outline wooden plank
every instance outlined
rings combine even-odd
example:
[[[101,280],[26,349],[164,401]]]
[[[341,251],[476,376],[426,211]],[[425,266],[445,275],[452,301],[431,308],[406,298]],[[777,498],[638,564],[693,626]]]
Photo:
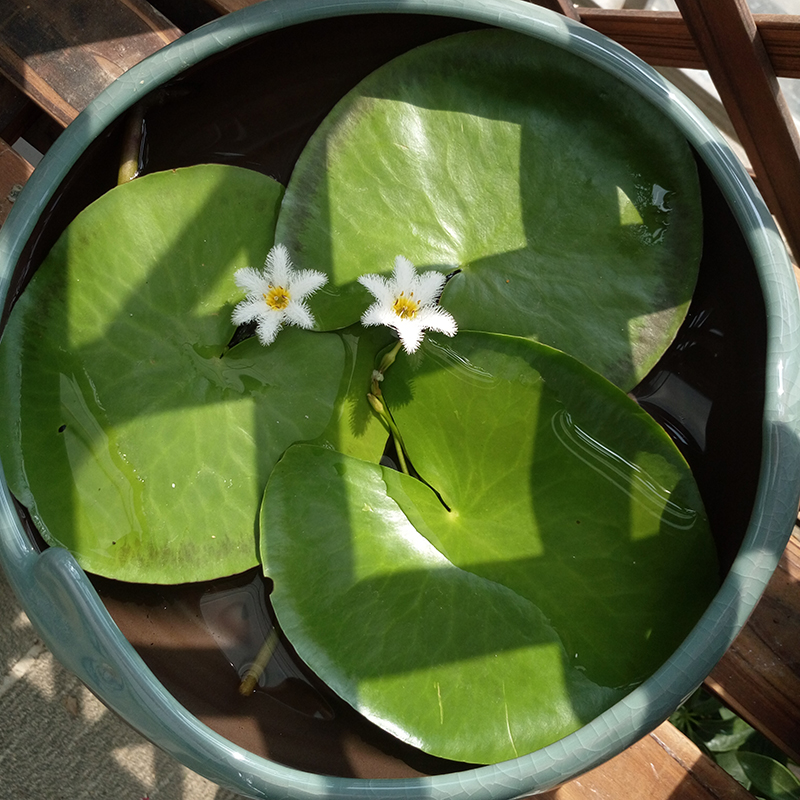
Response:
[[[649,63],[660,66],[704,68],[704,62],[680,13],[676,12],[659,12],[635,10],[582,9],[580,11],[580,22],[615,40]]]
[[[800,16],[778,15],[762,16],[756,15],[755,19],[758,30],[777,77],[800,78]]]
[[[0,75],[0,139],[12,144],[22,135],[24,130],[34,121],[40,110],[15,86]]]
[[[32,172],[34,168],[4,141],[0,139],[0,226],[5,221],[13,206],[14,201]]]
[[[797,188],[800,184],[800,138],[745,0],[718,0],[712,3],[698,3],[694,0],[676,0],[699,49],[703,53],[709,72],[754,169],[765,200],[778,220],[789,245],[797,257],[800,252],[800,205],[796,201]]]
[[[770,739],[794,760],[800,762],[800,537],[796,528],[777,570],[747,624],[706,682],[706,686],[734,711]]]
[[[8,8],[0,22],[0,71],[22,91],[63,126],[67,125],[93,98],[118,76],[150,54],[180,36],[181,32],[143,0],[71,0],[67,3],[54,3],[50,0],[5,0]]]
[[[697,748],[693,743],[666,721],[653,732],[610,761],[549,793],[536,796],[552,800],[621,800],[625,798],[646,798],[652,800],[753,800],[753,796]]]
[[[255,4],[258,0],[205,0],[206,4],[219,13],[222,14],[230,13]]]
[[[527,1],[564,15],[577,21],[579,20],[579,15],[578,11],[570,0],[525,0]]]
[[[651,64],[662,66],[697,68],[705,69],[705,60],[695,44],[689,28],[679,12],[658,12],[627,9],[623,10],[580,8],[579,13],[581,22],[614,39]],[[754,20],[775,72],[780,77],[800,78],[800,16],[790,15],[755,15]]]

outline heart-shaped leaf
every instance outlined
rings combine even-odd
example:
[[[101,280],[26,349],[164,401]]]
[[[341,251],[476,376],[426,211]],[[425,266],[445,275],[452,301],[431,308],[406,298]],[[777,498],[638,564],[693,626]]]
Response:
[[[538,608],[501,584],[484,579],[449,562],[422,534],[428,528],[413,517],[434,518],[440,513],[436,496],[420,482],[386,468],[318,447],[299,445],[290,448],[272,473],[262,508],[262,548],[265,571],[275,582],[272,601],[282,628],[302,659],[335,691],[363,714],[403,740],[437,756],[475,763],[490,763],[516,757],[558,739],[610,705],[622,695],[593,683],[571,664],[558,635]],[[396,500],[397,496],[413,498],[415,513],[410,520]]]
[[[391,273],[396,254],[403,254],[419,267],[462,271],[450,281],[441,300],[463,329],[495,331],[530,337],[571,353],[628,390],[648,372],[672,339],[685,314],[696,280],[702,240],[699,187],[694,159],[683,136],[659,111],[615,78],[558,48],[509,31],[486,30],[459,34],[412,50],[371,74],[336,106],[305,148],[293,172],[279,216],[276,237],[311,266],[330,273],[330,284],[310,302],[322,330],[341,327],[355,322],[372,300],[356,279],[365,273]]]
[[[389,731],[437,756],[486,764],[529,752],[568,734],[615,701],[626,688],[644,678],[675,649],[707,605],[717,583],[716,557],[699,494],[686,464],[665,433],[618,389],[567,355],[521,338],[462,332],[453,341],[427,340],[420,359],[401,356],[387,373],[383,391],[414,467],[426,482],[315,447],[291,447],[270,476],[261,510],[261,551],[265,572],[274,579],[273,604],[283,629],[302,658],[339,694]]]
[[[60,238],[15,307],[0,348],[3,393],[2,458],[12,488],[49,542],[69,548],[86,570],[122,580],[163,583],[203,580],[238,572],[258,564],[255,523],[260,498],[271,468],[292,442],[317,438],[329,426],[342,378],[344,350],[340,335],[287,330],[279,334],[278,346],[266,349],[252,339],[225,351],[232,334],[231,309],[242,296],[232,277],[236,268],[261,265],[273,241],[274,222],[283,187],[263,175],[239,168],[208,165],[149,175],[112,190],[82,212]]]

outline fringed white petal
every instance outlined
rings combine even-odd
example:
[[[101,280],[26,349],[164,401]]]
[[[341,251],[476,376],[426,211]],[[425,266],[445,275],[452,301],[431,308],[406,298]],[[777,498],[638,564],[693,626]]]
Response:
[[[294,299],[294,297],[283,311],[287,322],[305,329],[313,329],[315,322],[314,318],[307,306],[303,301]]]
[[[417,322],[425,328],[439,332],[451,337],[457,333],[457,323],[450,313],[438,306],[426,306],[419,311],[414,321]]]
[[[361,318],[361,323],[365,326],[376,326],[381,325],[394,327],[394,321],[398,318],[390,308],[388,310],[385,305],[380,302],[376,302],[365,311]]]
[[[368,290],[375,297],[379,304],[387,305],[391,306],[395,299],[395,292],[394,285],[383,277],[375,274],[367,274],[359,277],[358,282]]]
[[[267,256],[265,263],[266,270],[270,280],[274,285],[278,285],[286,287],[290,280],[293,266],[287,248],[281,244],[276,244],[270,251]]]
[[[234,309],[232,313],[232,321],[234,325],[241,325],[251,322],[259,317],[267,308],[263,298],[259,297],[254,299],[247,299],[240,302]]]
[[[423,340],[425,327],[419,317],[412,319],[402,320],[398,318],[398,323],[394,326],[405,350],[409,354],[415,352]]]
[[[320,272],[313,270],[303,270],[292,274],[289,287],[292,297],[301,300],[312,294],[322,287],[328,280],[326,275]]]
[[[407,296],[416,289],[417,280],[417,276],[415,268],[411,261],[399,254],[395,259],[395,264],[393,277],[394,289],[397,294],[403,293]]]
[[[262,272],[250,267],[246,267],[238,270],[234,273],[234,279],[238,287],[249,294],[256,294],[260,295],[264,292],[268,282],[264,277]]]
[[[446,280],[446,276],[442,273],[432,270],[417,276],[417,286],[415,292],[415,299],[423,306],[431,305],[437,301],[444,287]]]
[[[268,310],[258,318],[257,335],[259,340],[262,345],[267,346],[273,342],[282,326],[284,316],[284,312]]]

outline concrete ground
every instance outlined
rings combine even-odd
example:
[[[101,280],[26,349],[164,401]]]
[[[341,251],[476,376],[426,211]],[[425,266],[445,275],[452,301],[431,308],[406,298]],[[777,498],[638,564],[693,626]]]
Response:
[[[0,567],[0,794],[15,800],[236,800],[239,796],[220,788],[186,768],[145,740],[99,701],[72,675],[57,662],[38,637],[8,584]]]

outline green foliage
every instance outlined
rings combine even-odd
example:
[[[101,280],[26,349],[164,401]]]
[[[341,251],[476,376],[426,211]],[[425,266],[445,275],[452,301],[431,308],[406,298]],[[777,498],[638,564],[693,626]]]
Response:
[[[382,391],[419,479],[321,447],[291,447],[270,475],[261,509],[261,554],[265,573],[274,580],[273,604],[282,627],[302,659],[348,702],[401,738],[437,755],[467,762],[490,763],[515,757],[555,741],[596,716],[663,662],[685,636],[716,590],[716,557],[699,494],[685,462],[661,428],[620,390],[568,355],[519,337],[463,332],[450,341],[430,336],[418,357],[400,356],[387,372]]]
[[[354,324],[369,303],[369,295],[356,281],[361,274],[391,272],[396,254],[404,255],[420,268],[461,272],[449,282],[441,302],[463,328],[527,336],[571,353],[627,391],[647,373],[670,343],[685,314],[695,284],[702,246],[702,218],[696,165],[684,137],[664,116],[627,86],[565,51],[512,32],[492,30],[460,34],[420,47],[378,69],[338,103],[304,149],[289,181],[275,237],[305,262],[330,274],[329,286],[309,301],[322,330]]]
[[[672,723],[755,796],[764,800],[800,800],[800,780],[788,766],[797,767],[782,751],[701,687],[669,718]]]
[[[49,543],[69,548],[87,571],[129,581],[176,583],[226,576],[260,563],[275,583],[273,601],[281,626],[302,658],[343,698],[397,736],[439,756],[480,764],[502,761],[547,745],[591,720],[659,666],[684,638],[717,588],[716,557],[699,491],[684,460],[663,430],[605,376],[627,390],[645,374],[668,346],[688,307],[699,265],[702,223],[696,168],[686,141],[658,112],[621,84],[567,53],[507,32],[481,31],[439,41],[401,57],[369,77],[338,105],[302,154],[287,191],[264,175],[230,167],[205,165],[146,176],[113,190],[85,209],[67,229],[16,305],[0,348],[1,402],[8,412],[0,430],[0,451],[12,487]],[[371,300],[356,279],[365,273],[387,273],[400,253],[423,269],[456,270],[440,298],[462,329],[453,341],[430,336],[417,355],[398,359],[378,388],[372,372],[393,336],[356,324]],[[236,268],[261,266],[276,227],[298,267],[326,271],[331,283],[308,300],[320,331],[284,330],[267,349],[251,338],[232,345]],[[763,754],[749,752],[736,766],[753,786],[789,786]],[[413,466],[411,475],[378,465],[387,436],[382,419]],[[707,746],[727,755],[742,731],[719,728]],[[370,385],[388,409],[379,420],[366,400]]]
[[[255,528],[259,500],[272,466],[290,443],[319,436],[331,423],[345,359],[342,337],[286,330],[279,349],[267,350],[252,339],[224,352],[234,330],[229,314],[239,295],[232,278],[235,268],[261,264],[269,247],[282,186],[254,172],[230,167],[204,166],[149,175],[116,188],[85,209],[63,234],[16,305],[0,346],[3,415],[0,448],[9,483],[49,543],[68,547],[87,571],[128,581],[180,583],[236,573],[259,564]]]

